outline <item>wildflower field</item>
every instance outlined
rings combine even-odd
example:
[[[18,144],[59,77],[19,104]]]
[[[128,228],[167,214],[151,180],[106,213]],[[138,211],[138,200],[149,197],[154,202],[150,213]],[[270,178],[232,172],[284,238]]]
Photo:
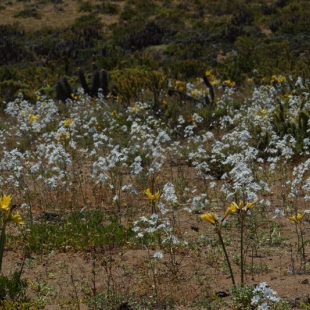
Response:
[[[118,310],[201,309],[310,309],[310,209],[309,205],[310,193],[310,66],[309,49],[310,9],[308,0],[228,0],[117,0],[113,1],[81,0],[11,0],[0,4],[0,309],[96,309]]]
[[[3,233],[6,226],[0,287],[1,301],[4,309],[120,309],[272,309],[309,308],[309,212],[308,202],[310,195],[309,156],[309,114],[310,104],[308,80],[274,75],[269,82],[256,86],[249,80],[241,91],[230,81],[220,81],[209,70],[206,74],[212,84],[216,102],[205,106],[205,96],[211,96],[201,77],[189,84],[167,78],[167,84],[182,88],[190,97],[181,99],[176,96],[169,97],[165,87],[158,93],[161,110],[154,112],[151,91],[141,89],[135,102],[128,104],[118,97],[89,97],[80,89],[73,100],[59,102],[38,93],[36,103],[31,103],[20,96],[7,104],[1,115],[1,142],[0,177],[2,196],[1,219],[7,221],[6,210],[11,210],[10,221],[21,225],[2,225]]]

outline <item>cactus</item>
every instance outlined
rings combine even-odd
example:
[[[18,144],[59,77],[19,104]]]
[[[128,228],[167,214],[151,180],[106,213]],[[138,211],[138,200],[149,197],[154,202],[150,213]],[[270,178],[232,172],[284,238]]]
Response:
[[[103,96],[106,98],[109,92],[108,85],[108,72],[104,70],[99,71],[97,64],[94,61],[92,64],[92,72],[91,83],[90,87],[87,83],[83,69],[81,68],[78,69],[78,75],[79,81],[86,94],[92,96],[98,96],[99,89],[102,89]],[[71,99],[73,91],[67,79],[64,77],[62,80],[57,82],[56,87],[56,97],[57,99],[65,102],[67,99]]]
[[[92,72],[91,87],[91,96],[97,96],[98,92],[98,91],[100,88],[100,74],[98,70],[96,70]]]
[[[107,96],[109,92],[108,89],[108,72],[104,70],[101,70],[100,81],[100,86],[102,90],[102,92],[104,97],[108,97]]]
[[[57,99],[63,102],[66,102],[67,99],[72,99],[72,90],[71,86],[66,77],[63,77],[61,80],[56,83],[56,99]]]
[[[90,95],[90,90],[86,81],[86,80],[83,69],[81,68],[79,68],[78,73],[79,80],[82,87],[83,88],[85,93],[89,95]]]
[[[212,85],[209,81],[206,75],[207,74],[204,74],[203,79],[206,86],[208,87],[210,96],[211,98],[211,102],[209,97],[206,93],[205,100],[206,105],[212,104],[213,106],[215,102],[214,90]]]

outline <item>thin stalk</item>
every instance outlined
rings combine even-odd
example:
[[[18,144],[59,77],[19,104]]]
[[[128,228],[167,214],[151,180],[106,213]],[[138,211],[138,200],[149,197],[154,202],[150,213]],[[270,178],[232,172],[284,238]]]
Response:
[[[221,233],[220,229],[217,233],[218,233],[219,238],[221,245],[223,249],[226,260],[230,273],[230,274],[232,281],[232,282],[235,287],[235,281],[231,265],[229,259],[226,249]]]
[[[156,268],[155,263],[152,262],[152,259],[150,255],[149,249],[147,246],[147,252],[149,261],[151,268],[152,275],[154,287],[154,292],[156,300],[156,306],[160,305],[159,304],[158,295],[158,291],[156,275]]]
[[[241,227],[240,232],[241,234],[240,239],[241,237],[240,242],[241,243],[240,245],[241,267],[241,286],[245,285],[244,284],[244,251],[243,239],[244,229],[244,221],[242,217],[241,219]]]
[[[2,227],[0,239],[0,274],[2,271],[2,266],[4,250],[5,243],[6,239],[5,228],[5,223],[3,227]]]
[[[303,264],[304,264],[306,259],[305,252],[304,242],[303,235],[303,230],[301,226],[300,227],[300,234],[301,244],[302,256]],[[300,225],[302,225],[301,223]]]

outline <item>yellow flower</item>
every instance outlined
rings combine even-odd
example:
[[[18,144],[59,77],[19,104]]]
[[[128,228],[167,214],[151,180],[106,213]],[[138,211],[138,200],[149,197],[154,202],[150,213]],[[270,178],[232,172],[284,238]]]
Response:
[[[19,212],[15,212],[17,213],[11,215],[10,220],[17,224],[21,225],[24,224],[23,219],[22,221],[22,217],[21,217]]]
[[[226,211],[224,215],[223,220],[225,220],[228,216],[229,214],[233,212],[230,206],[229,206]]]
[[[249,202],[247,203],[245,208],[246,210],[247,211],[253,207],[256,202],[256,201],[252,202]]]
[[[229,207],[230,211],[230,212],[234,213],[238,213],[242,208],[242,202],[240,202],[239,206],[234,202],[232,202]]]
[[[261,112],[264,116],[265,115],[268,113],[268,110],[264,108],[264,110],[263,108]]]
[[[69,133],[59,133],[58,135],[61,140],[66,140],[70,138],[70,137]]]
[[[235,86],[235,82],[232,81],[228,79],[229,80],[225,80],[224,82],[227,86],[231,86],[231,87]]]
[[[230,212],[234,213],[238,213],[242,211],[246,212],[253,207],[253,206],[256,202],[257,201],[252,202],[248,202],[244,208],[243,207],[243,203],[241,200],[238,206],[235,202],[233,202],[231,203],[228,209],[230,209]]]
[[[70,127],[70,125],[74,123],[74,120],[70,119],[67,119],[63,121],[64,127]]]
[[[8,210],[9,206],[10,203],[12,198],[11,197],[10,195],[6,196],[7,195],[3,195],[0,199],[0,208],[3,210]]]
[[[164,98],[162,101],[162,105],[165,107],[169,104],[168,103],[167,99]]]
[[[211,70],[207,70],[205,73],[205,74],[210,81],[211,82],[216,79],[215,78],[215,77]]]
[[[192,115],[188,115],[186,118],[186,122],[189,123],[193,123],[193,116]]]
[[[157,192],[153,194],[151,192],[149,188],[145,190],[145,194],[148,196],[149,200],[154,201],[158,199],[159,199],[160,195],[160,194],[161,193]]]
[[[200,216],[200,217],[203,221],[211,223],[212,225],[216,225],[214,224],[218,223],[218,219],[216,215],[212,212],[211,213],[207,212],[206,213]]]
[[[29,115],[29,119],[32,123],[33,122],[39,119],[41,117],[39,116],[38,116],[31,114]]]
[[[297,216],[286,217],[293,223],[301,222],[303,219],[305,215],[305,213],[298,213]]]
[[[112,114],[110,115],[116,119],[119,119],[120,117],[119,113],[115,110],[114,110],[109,114]]]

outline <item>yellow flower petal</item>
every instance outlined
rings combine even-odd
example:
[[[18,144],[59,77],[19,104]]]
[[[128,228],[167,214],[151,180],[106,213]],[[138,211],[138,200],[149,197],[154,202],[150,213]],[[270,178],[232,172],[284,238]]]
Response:
[[[299,212],[297,215],[297,221],[302,221],[303,217],[304,219],[305,213],[300,214]]]
[[[213,212],[210,213],[206,212],[206,213],[200,216],[200,218],[204,221],[208,222],[214,225],[214,224],[218,222],[218,220],[216,216]]]
[[[246,205],[246,210],[248,210],[253,207],[256,202],[256,201],[252,202],[248,202]]]
[[[305,215],[305,213],[298,213],[297,216],[286,217],[293,223],[301,222],[303,219]]]
[[[16,214],[12,214],[10,220],[17,224],[21,225],[24,224],[24,223],[22,219],[22,217],[21,217],[19,212],[14,213]]]
[[[8,210],[9,206],[10,203],[12,198],[11,197],[10,195],[6,196],[7,195],[3,195],[0,199],[0,208],[3,210]]]
[[[64,127],[70,127],[70,125],[74,123],[74,120],[70,119],[66,119],[63,121]]]
[[[153,194],[151,192],[149,188],[145,190],[145,194],[148,196],[149,200],[154,201],[158,199],[159,199],[160,195],[160,194],[161,193],[157,192]]]
[[[238,205],[234,202],[232,202],[229,207],[230,211],[233,213],[238,213],[240,209]]]
[[[297,222],[296,217],[294,216],[290,217],[286,217],[293,223]]]
[[[229,214],[233,212],[231,208],[229,207],[231,206],[229,206],[226,211],[224,215],[223,220],[227,218],[229,215]]]

